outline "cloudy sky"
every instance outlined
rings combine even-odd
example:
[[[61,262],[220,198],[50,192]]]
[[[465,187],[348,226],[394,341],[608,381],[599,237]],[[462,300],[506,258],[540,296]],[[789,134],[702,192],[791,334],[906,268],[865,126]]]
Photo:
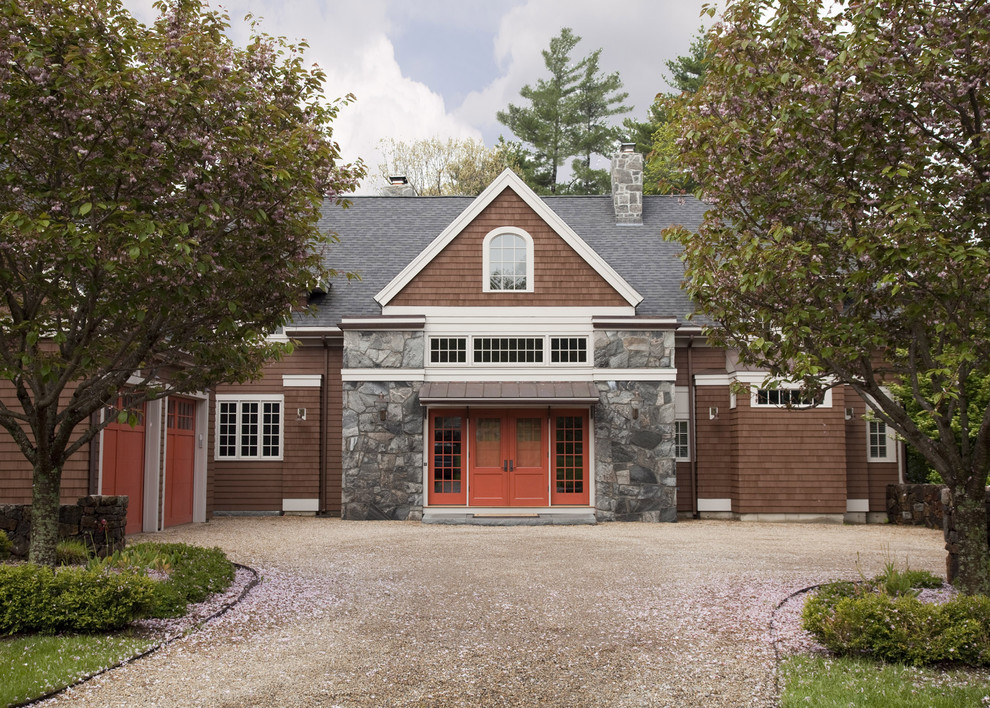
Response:
[[[619,72],[634,109],[630,116],[643,120],[656,92],[670,90],[663,79],[666,60],[687,53],[694,34],[701,25],[701,0],[624,0],[620,4],[598,0],[392,0],[213,0],[214,6],[227,9],[233,22],[232,36],[243,45],[248,33],[243,18],[249,13],[261,18],[263,31],[295,40],[306,39],[311,47],[306,58],[326,70],[328,98],[354,93],[357,101],[344,109],[335,124],[335,136],[346,159],[364,158],[370,169],[360,193],[377,193],[378,141],[389,137],[406,141],[430,137],[480,138],[491,147],[502,134],[511,139],[509,131],[496,120],[496,112],[510,103],[525,104],[518,90],[546,75],[541,52],[562,27],[569,27],[582,39],[571,56],[577,59],[600,47],[602,70]],[[144,23],[154,20],[151,0],[125,0],[125,5]]]

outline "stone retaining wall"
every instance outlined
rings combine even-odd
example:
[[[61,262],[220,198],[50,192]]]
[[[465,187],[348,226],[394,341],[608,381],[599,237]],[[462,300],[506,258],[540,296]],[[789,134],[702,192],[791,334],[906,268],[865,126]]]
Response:
[[[887,486],[886,501],[888,523],[900,525],[908,525],[925,526],[929,528],[943,528],[943,514],[942,491],[947,487],[939,484],[892,484]]]
[[[105,556],[123,548],[125,544],[124,536],[127,518],[128,496],[100,496],[94,495],[81,498],[75,505],[62,505],[59,514],[59,539],[79,539],[100,556]],[[30,543],[31,505],[0,505],[0,530],[4,531],[13,543],[12,555],[16,558],[27,558]]]

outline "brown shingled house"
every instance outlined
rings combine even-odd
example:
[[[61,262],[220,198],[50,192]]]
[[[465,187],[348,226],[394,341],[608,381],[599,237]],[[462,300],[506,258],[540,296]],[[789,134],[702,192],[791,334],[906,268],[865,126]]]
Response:
[[[612,196],[537,196],[513,173],[505,172],[477,197],[356,196],[348,210],[326,208],[320,225],[342,239],[328,254],[332,268],[362,275],[311,294],[316,317],[299,319],[282,334],[299,343],[290,358],[269,366],[262,381],[218,388],[207,400],[193,400],[189,460],[192,521],[223,513],[325,513],[351,519],[409,519],[454,523],[577,523],[609,520],[674,521],[679,514],[749,519],[885,520],[885,487],[901,477],[899,445],[878,421],[866,420],[863,400],[840,386],[810,409],[796,389],[764,387],[765,374],[740,367],[732,353],[708,346],[698,325],[686,319],[693,308],[680,287],[683,272],[677,245],[663,241],[659,232],[673,223],[697,229],[706,207],[692,197],[642,196],[642,156],[622,151],[613,158]],[[143,465],[141,495],[145,530],[167,526],[165,487],[177,475],[168,468],[170,401],[147,419],[157,427],[131,467]],[[104,433],[100,454],[66,473],[67,496],[108,490],[118,475],[108,454],[128,432]],[[0,473],[5,481],[19,477],[5,454]]]

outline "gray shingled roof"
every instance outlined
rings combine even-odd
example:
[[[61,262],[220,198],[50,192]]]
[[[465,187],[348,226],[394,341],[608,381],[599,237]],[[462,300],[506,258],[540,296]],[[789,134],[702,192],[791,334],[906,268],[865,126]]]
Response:
[[[349,281],[341,277],[336,278],[315,319],[306,316],[297,323],[306,327],[336,326],[343,317],[380,315],[380,308],[373,297],[447,227],[474,199],[470,197],[353,197],[347,210],[329,203],[324,205],[319,225],[322,230],[333,230],[341,240],[329,248],[327,263],[331,268],[359,273],[362,279]],[[650,316],[674,316],[682,323],[692,307],[681,286],[683,267],[678,257],[680,245],[663,241],[659,232],[669,225],[680,224],[693,231],[700,226],[706,207],[693,197],[644,196],[643,225],[615,225],[611,196],[551,196],[542,198],[574,231],[644,297],[636,314]]]

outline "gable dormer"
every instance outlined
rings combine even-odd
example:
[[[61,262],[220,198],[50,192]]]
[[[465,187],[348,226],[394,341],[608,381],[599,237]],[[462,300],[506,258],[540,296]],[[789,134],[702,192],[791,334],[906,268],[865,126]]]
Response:
[[[515,174],[507,169],[480,195],[425,249],[377,295],[376,299],[383,308],[440,306],[461,307],[560,307],[591,306],[613,308],[634,308],[643,298],[623,279]]]

